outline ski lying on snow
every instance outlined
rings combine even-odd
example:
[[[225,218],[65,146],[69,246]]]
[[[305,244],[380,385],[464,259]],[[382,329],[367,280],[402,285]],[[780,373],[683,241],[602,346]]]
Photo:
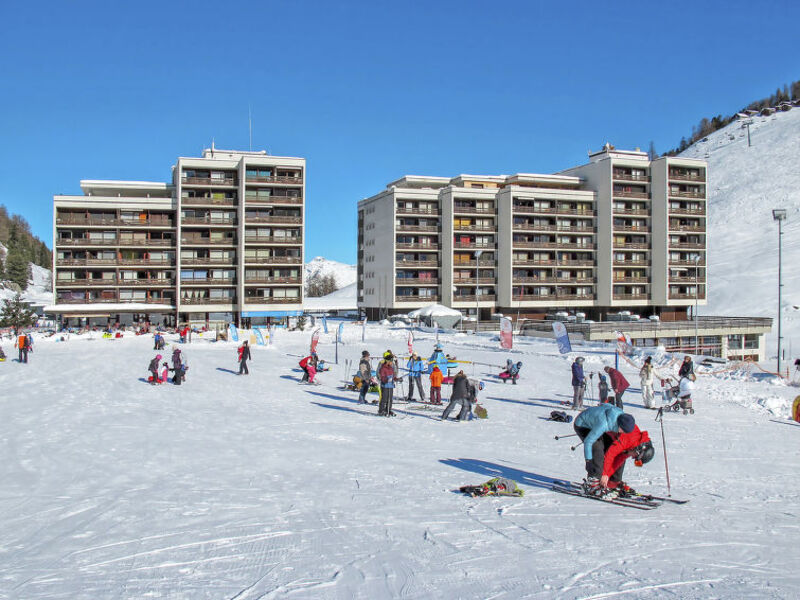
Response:
[[[640,498],[631,497],[627,498],[619,497],[609,499],[587,494],[584,491],[581,486],[570,482],[555,482],[552,486],[552,490],[557,492],[613,504],[635,508],[642,510],[651,510],[660,507],[662,502],[655,500],[647,500]]]

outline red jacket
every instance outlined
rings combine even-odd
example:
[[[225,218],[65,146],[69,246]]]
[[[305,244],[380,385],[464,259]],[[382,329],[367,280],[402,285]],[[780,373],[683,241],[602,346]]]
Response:
[[[639,430],[636,425],[631,433],[620,433],[606,452],[605,455],[602,475],[611,476],[620,468],[628,457],[628,452],[634,448],[650,440],[648,433]]]
[[[630,385],[621,372],[613,368],[609,368],[608,374],[609,376],[611,387],[615,393],[623,393]]]

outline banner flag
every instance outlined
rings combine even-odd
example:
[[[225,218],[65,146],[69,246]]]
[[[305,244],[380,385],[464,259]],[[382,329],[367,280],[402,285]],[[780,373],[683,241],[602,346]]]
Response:
[[[560,353],[565,354],[572,351],[571,345],[565,325],[559,321],[553,321],[553,329]]]
[[[237,329],[233,323],[232,322],[229,326],[229,334],[230,340],[235,341],[233,342],[238,342],[239,338]]]
[[[513,327],[511,319],[507,317],[502,317],[500,320],[500,345],[502,349],[512,349],[513,345]]]
[[[310,350],[312,353],[316,351],[316,348],[319,340],[320,334],[320,329],[318,328],[313,331],[312,335],[311,340]]]

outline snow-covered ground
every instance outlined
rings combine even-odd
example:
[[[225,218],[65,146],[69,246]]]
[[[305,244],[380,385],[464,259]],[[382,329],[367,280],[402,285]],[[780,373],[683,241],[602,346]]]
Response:
[[[305,264],[305,278],[308,279],[318,276],[333,275],[335,278],[339,289],[340,289],[355,283],[357,278],[357,269],[356,265],[350,265],[327,259],[318,256]]]
[[[772,208],[787,208],[788,215],[783,227],[783,287],[782,322],[786,358],[793,361],[800,351],[800,269],[795,268],[800,258],[800,107],[768,117],[753,117],[750,129],[752,146],[748,146],[746,130],[741,122],[734,122],[687,149],[682,155],[708,161],[710,214],[709,219],[709,306],[701,309],[701,314],[778,317],[778,227],[772,216]],[[776,356],[777,324],[768,340],[768,355],[774,360]]]
[[[784,419],[797,389],[728,373],[700,376],[695,416],[666,415],[665,431],[673,496],[691,501],[646,512],[558,494],[547,488],[551,478],[581,478],[583,454],[569,451],[574,438],[556,441],[553,436],[571,433],[571,425],[544,420],[570,393],[569,356],[559,356],[552,341],[516,338],[514,351],[502,351],[493,336],[442,335],[445,351],[461,359],[500,366],[509,357],[523,362],[521,385],[504,385],[494,378],[497,368],[465,363],[464,370],[487,381],[481,397],[490,419],[462,423],[438,421],[438,414],[397,403],[397,418],[376,418],[376,406],[358,406],[355,393],[339,390],[344,366],[320,375],[321,386],[298,386],[297,360],[309,345],[310,333],[278,331],[273,347],[254,347],[250,376],[236,376],[235,343],[198,340],[182,347],[191,367],[184,386],[145,384],[146,367],[153,354],[151,337],[38,339],[29,364],[0,362],[0,481],[0,598],[411,598],[796,598],[800,577],[795,564],[799,533],[798,426]],[[635,390],[625,393],[626,406],[653,438],[658,456],[641,470],[629,465],[624,478],[636,489],[666,493],[661,430]],[[406,330],[370,325],[363,345],[360,326],[348,324],[338,356],[356,361],[362,350],[406,352]],[[480,483],[496,475],[512,477],[526,490],[523,498],[469,498],[451,491],[462,485]],[[579,347],[591,372],[613,361],[602,346]],[[427,356],[433,348],[433,335],[416,332],[415,350]],[[333,362],[332,336],[323,336],[318,351]],[[625,365],[623,371],[637,388],[635,368]]]
[[[38,305],[49,305],[53,303],[53,298],[50,275],[50,270],[31,264],[31,271],[32,277],[26,290],[21,293],[22,300]],[[13,298],[17,292],[8,288],[0,287],[0,301]]]

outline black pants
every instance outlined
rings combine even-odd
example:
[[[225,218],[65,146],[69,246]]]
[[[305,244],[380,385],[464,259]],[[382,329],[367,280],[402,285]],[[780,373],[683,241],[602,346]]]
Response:
[[[309,373],[306,367],[301,367],[303,370],[304,374],[301,380],[301,382],[308,382],[309,380]]]
[[[587,467],[587,476],[599,478],[602,477],[606,450],[614,443],[614,439],[608,434],[604,434],[594,442],[592,446],[592,458],[591,462]],[[588,436],[591,431],[590,429],[581,427],[574,425],[574,430],[582,441]],[[619,468],[609,479],[616,482],[621,481],[624,469],[624,462]]]
[[[394,388],[386,387],[380,387],[381,395],[378,413],[379,416],[387,416],[391,413],[392,409],[392,405],[393,395]]]
[[[246,360],[242,360],[241,362],[240,360],[240,365],[239,374],[249,374],[249,370],[248,369]]]

